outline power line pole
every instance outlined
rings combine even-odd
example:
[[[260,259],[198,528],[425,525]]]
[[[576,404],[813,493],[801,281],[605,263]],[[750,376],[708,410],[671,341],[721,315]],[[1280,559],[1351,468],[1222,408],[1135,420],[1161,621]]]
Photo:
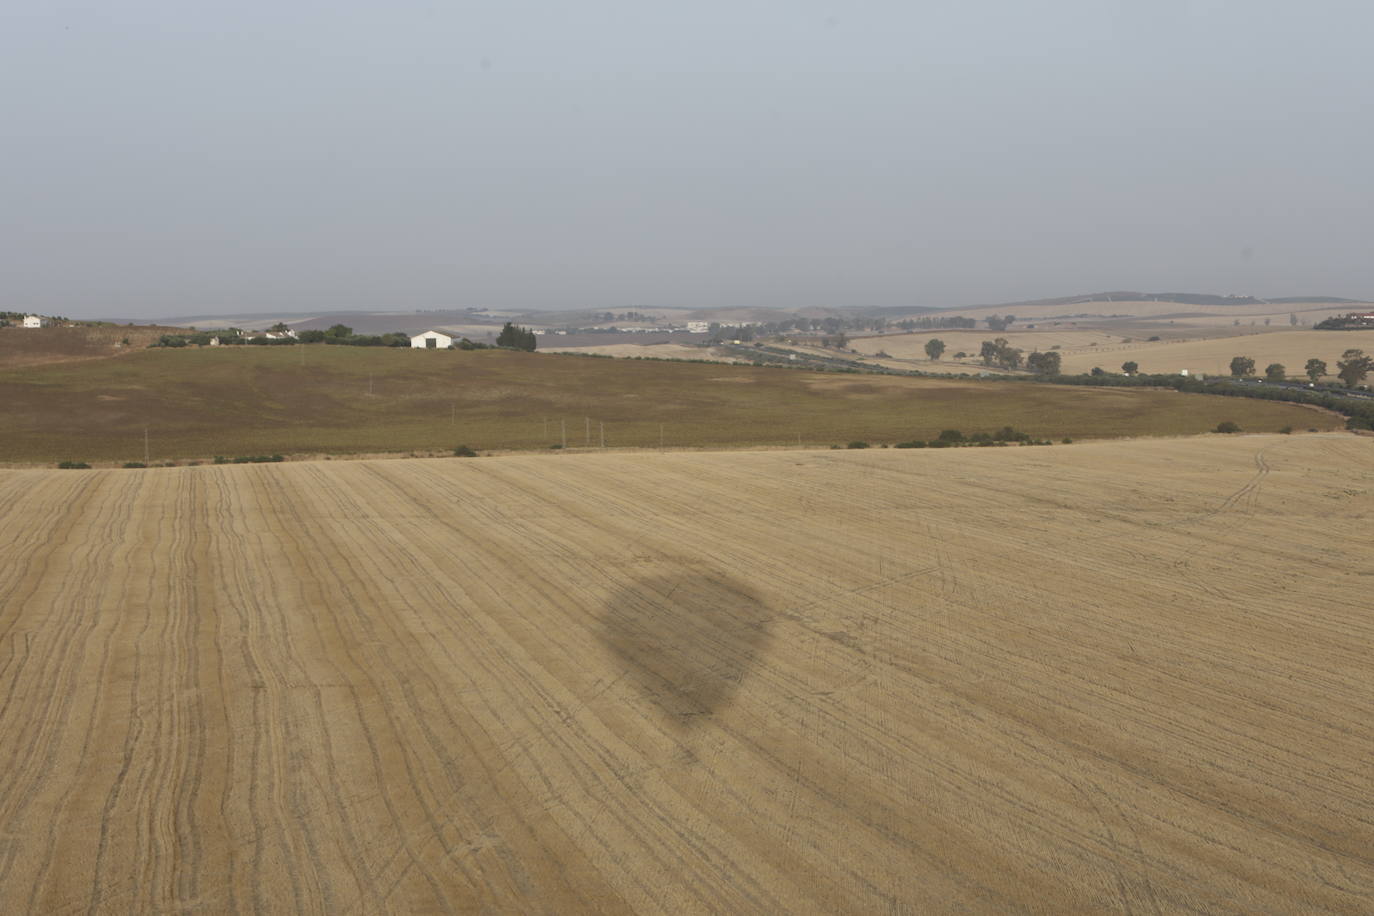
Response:
[[[605,446],[604,421],[599,421],[600,429],[600,447],[604,450]]]
[[[663,449],[664,445],[664,424],[660,422],[660,449]]]
[[[150,462],[149,439],[149,430],[147,426],[145,426],[144,435],[144,444],[145,448],[144,463],[145,465]]]
[[[565,449],[567,445],[566,426],[566,419],[560,420],[561,426],[561,447]]]
[[[590,420],[588,416],[585,420],[586,427],[585,430],[585,446],[590,447]]]

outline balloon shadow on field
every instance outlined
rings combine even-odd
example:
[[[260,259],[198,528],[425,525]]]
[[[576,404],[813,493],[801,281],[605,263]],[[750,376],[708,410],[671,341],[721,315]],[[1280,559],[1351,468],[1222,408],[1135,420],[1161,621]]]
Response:
[[[707,570],[658,574],[624,585],[611,596],[600,619],[599,638],[610,652],[617,667],[675,728],[689,729],[728,708],[734,702],[743,680],[762,658],[771,639],[770,624],[774,615],[748,587],[717,571]]]

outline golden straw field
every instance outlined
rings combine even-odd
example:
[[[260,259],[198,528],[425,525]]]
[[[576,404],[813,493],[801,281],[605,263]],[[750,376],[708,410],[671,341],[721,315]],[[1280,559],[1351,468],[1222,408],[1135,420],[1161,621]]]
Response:
[[[79,471],[0,470],[0,897],[6,912],[734,912],[1369,912],[1374,906],[1374,576],[1369,551],[1374,502],[1374,439],[1340,433],[1141,440],[1008,449],[610,453]]]
[[[868,357],[882,351],[900,359],[920,361],[922,371],[955,371],[981,368],[979,354],[982,341],[1001,337],[1025,352],[1059,350],[1064,374],[1084,374],[1096,367],[1118,374],[1124,361],[1135,361],[1143,373],[1176,374],[1183,370],[1209,376],[1229,376],[1232,357],[1244,355],[1255,360],[1255,373],[1262,377],[1267,364],[1284,364],[1288,377],[1303,378],[1307,359],[1320,358],[1328,364],[1329,379],[1334,379],[1341,353],[1354,347],[1374,354],[1374,332],[1354,330],[1340,331],[1282,330],[1238,334],[1234,336],[1150,341],[1140,336],[1125,338],[1118,333],[1053,329],[1024,331],[1014,329],[1001,333],[984,330],[929,331],[910,334],[876,336],[856,339],[850,345]],[[948,348],[941,361],[928,360],[923,348],[931,338],[943,339]],[[971,356],[963,361],[952,359],[954,353],[963,351]]]

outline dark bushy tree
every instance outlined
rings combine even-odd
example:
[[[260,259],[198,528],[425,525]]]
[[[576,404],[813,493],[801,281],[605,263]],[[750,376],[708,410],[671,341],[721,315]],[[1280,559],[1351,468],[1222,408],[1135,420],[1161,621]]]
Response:
[[[933,338],[926,343],[924,347],[926,354],[930,359],[938,361],[941,357],[946,348],[945,342],[937,338]]]
[[[1010,346],[1008,340],[999,337],[991,341],[983,341],[980,350],[980,355],[985,365],[991,366],[995,365],[1006,368],[1015,369],[1021,366],[1022,350]]]
[[[1240,356],[1236,356],[1231,360],[1230,367],[1231,375],[1235,377],[1244,377],[1253,375],[1255,370],[1255,361],[1251,358]]]
[[[1030,354],[1026,359],[1027,367],[1040,375],[1056,375],[1060,374],[1062,358],[1060,353],[1054,351],[1042,352],[1037,351]]]
[[[537,344],[536,336],[532,330],[507,322],[497,336],[496,343],[498,347],[529,351],[535,351]]]
[[[1133,361],[1127,361],[1122,364],[1122,372],[1128,375],[1135,375],[1139,370],[1138,362]]]
[[[1341,360],[1337,364],[1338,369],[1337,374],[1346,388],[1353,388],[1360,384],[1369,372],[1374,370],[1374,357],[1367,356],[1362,349],[1349,349],[1343,352]]]
[[[1328,368],[1326,362],[1318,358],[1311,358],[1306,363],[1305,368],[1305,372],[1310,380],[1314,384],[1327,374]]]
[[[1277,363],[1272,363],[1267,366],[1265,370],[1266,380],[1280,382],[1286,380],[1286,368],[1283,364]]]

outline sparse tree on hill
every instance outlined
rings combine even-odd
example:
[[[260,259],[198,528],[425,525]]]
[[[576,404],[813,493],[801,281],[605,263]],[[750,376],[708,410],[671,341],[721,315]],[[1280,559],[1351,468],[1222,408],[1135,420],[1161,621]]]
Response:
[[[1122,372],[1128,375],[1135,375],[1139,370],[1138,363],[1134,361],[1127,361],[1122,364]]]
[[[1322,377],[1326,375],[1328,371],[1328,367],[1326,362],[1317,358],[1311,358],[1306,363],[1305,368],[1305,372],[1311,382],[1315,384]]]
[[[335,324],[326,330],[325,335],[332,338],[346,338],[353,336],[353,328],[340,324]]]
[[[1251,358],[1240,356],[1236,356],[1231,360],[1230,367],[1231,375],[1235,377],[1245,377],[1253,375],[1255,370],[1255,361]]]
[[[1374,357],[1367,356],[1362,349],[1348,349],[1342,354],[1342,358],[1337,364],[1338,369],[1337,374],[1346,388],[1353,388],[1360,384],[1369,372],[1374,370]]]
[[[980,350],[980,355],[985,365],[991,366],[996,365],[1007,368],[1019,368],[1021,361],[1022,350],[1011,347],[1006,339],[998,337],[992,341],[983,341]]]
[[[289,326],[283,322],[278,322],[268,329],[273,333],[285,333],[290,330]]]
[[[1286,368],[1283,364],[1277,363],[1272,363],[1267,366],[1265,370],[1265,375],[1267,380],[1276,382],[1280,382],[1286,380]]]
[[[1295,313],[1290,313],[1289,321],[1291,326],[1298,326],[1299,320]]]
[[[1014,316],[1009,316],[1003,317],[993,314],[984,319],[989,329],[995,331],[1004,331],[1011,323],[1014,319]]]
[[[938,361],[947,347],[941,339],[931,339],[925,344],[924,349],[928,357],[932,360]]]

